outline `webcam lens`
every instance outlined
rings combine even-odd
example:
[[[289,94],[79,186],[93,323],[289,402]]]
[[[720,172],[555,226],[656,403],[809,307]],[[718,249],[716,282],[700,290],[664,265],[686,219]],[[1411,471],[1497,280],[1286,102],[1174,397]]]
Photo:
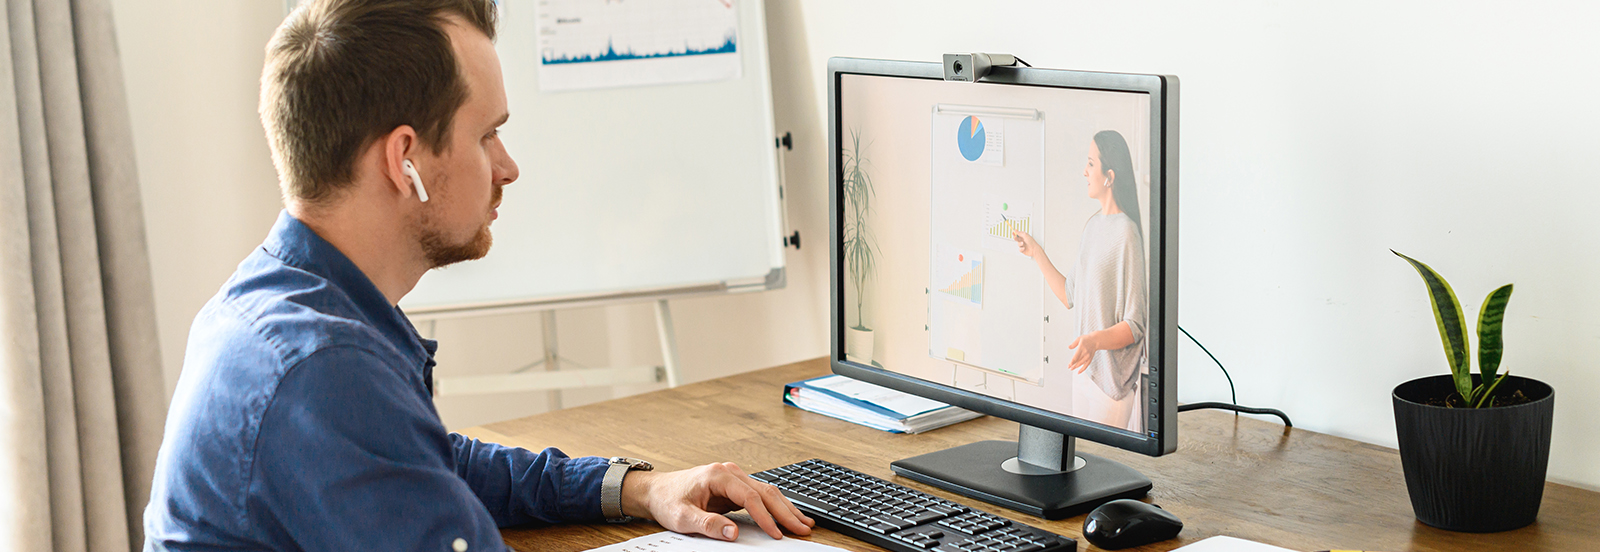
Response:
[[[962,73],[964,68],[961,62],[958,60],[953,62],[953,69],[956,74]]]

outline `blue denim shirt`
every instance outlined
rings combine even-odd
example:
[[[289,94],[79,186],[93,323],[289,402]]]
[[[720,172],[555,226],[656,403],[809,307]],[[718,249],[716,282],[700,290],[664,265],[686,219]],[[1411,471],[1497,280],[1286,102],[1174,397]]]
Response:
[[[569,458],[554,447],[540,453],[467,439],[444,428],[430,398],[435,342],[422,339],[408,320],[346,256],[285,211],[261,247],[252,253],[198,314],[191,329],[183,370],[169,412],[145,520],[147,550],[450,551],[461,538],[472,552],[505,550],[497,527],[534,523],[601,520],[600,486],[605,467],[603,458]]]

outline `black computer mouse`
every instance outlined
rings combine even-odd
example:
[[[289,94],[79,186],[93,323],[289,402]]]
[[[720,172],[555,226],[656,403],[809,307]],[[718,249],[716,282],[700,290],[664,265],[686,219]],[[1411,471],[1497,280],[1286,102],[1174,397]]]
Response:
[[[1089,542],[1102,549],[1114,550],[1143,545],[1176,537],[1184,526],[1180,519],[1156,505],[1130,499],[1121,499],[1108,502],[1091,511],[1085,518],[1082,534]]]

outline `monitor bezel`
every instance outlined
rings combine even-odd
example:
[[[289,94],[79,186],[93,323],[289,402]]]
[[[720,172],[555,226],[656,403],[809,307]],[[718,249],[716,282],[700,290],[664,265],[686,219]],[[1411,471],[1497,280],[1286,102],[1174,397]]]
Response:
[[[1154,402],[1148,413],[1154,414],[1143,436],[1061,414],[845,360],[844,352],[844,266],[840,261],[842,205],[839,198],[842,186],[839,100],[844,75],[860,75],[943,81],[943,68],[941,63],[834,57],[828,61],[829,220],[830,226],[830,363],[834,373],[1066,435],[1157,457],[1177,450],[1176,372],[1178,281],[1177,231],[1178,151],[1178,78],[1170,75],[1112,73],[1017,67],[997,67],[981,81],[960,86],[1018,85],[1145,93],[1150,95],[1150,151],[1153,164],[1149,186],[1151,244],[1150,304],[1161,306],[1151,310],[1147,338],[1158,345],[1148,351],[1156,391],[1145,396]]]

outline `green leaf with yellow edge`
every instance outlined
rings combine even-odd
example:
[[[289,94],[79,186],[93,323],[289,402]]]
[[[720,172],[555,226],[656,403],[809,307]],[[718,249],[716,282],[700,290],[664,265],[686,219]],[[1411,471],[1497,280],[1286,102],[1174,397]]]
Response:
[[[1426,264],[1392,250],[1390,251],[1410,263],[1418,272],[1424,281],[1433,304],[1433,310],[1447,358],[1455,388],[1465,402],[1470,403],[1473,396],[1473,388],[1470,376],[1470,362],[1466,323],[1459,300],[1446,280]]]
[[[1478,349],[1479,371],[1481,378],[1480,384],[1491,391],[1498,382],[1497,373],[1501,362],[1503,351],[1502,329],[1506,307],[1513,290],[1513,284],[1508,284],[1495,290],[1488,295],[1481,309],[1478,325]],[[1486,402],[1481,398],[1479,403]]]
[[[1482,395],[1472,406],[1475,408],[1481,408],[1485,406],[1493,407],[1492,395],[1496,388],[1510,375],[1508,371],[1496,380],[1493,385],[1483,386],[1479,386],[1482,391]]]

